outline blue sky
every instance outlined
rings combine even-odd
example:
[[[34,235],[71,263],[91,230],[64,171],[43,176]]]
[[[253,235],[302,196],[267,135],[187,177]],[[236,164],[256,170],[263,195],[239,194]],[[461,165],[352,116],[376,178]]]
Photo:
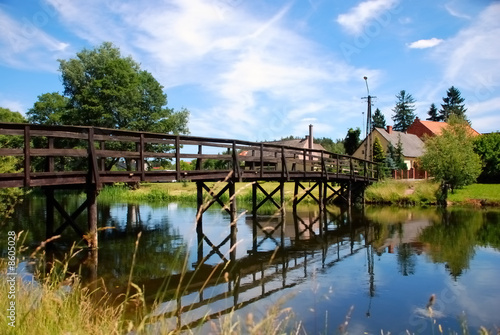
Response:
[[[397,93],[404,89],[416,99],[416,115],[424,119],[431,103],[440,104],[447,89],[453,85],[462,92],[473,128],[481,132],[500,131],[500,1],[482,0],[353,0],[349,1],[319,0],[272,1],[256,0],[154,0],[147,1],[95,0],[44,0],[34,1],[0,0],[0,106],[25,113],[42,93],[62,91],[57,59],[68,59],[84,48],[91,48],[109,40],[120,48],[123,55],[131,55],[164,86],[171,108],[185,107],[191,111],[189,126],[192,135],[243,139],[252,141],[278,139],[286,135],[302,136],[307,133],[309,124],[313,124],[316,137],[344,138],[348,128],[363,127],[366,104],[361,98],[367,95],[363,76],[367,76],[371,95],[376,96],[373,109],[380,108],[390,125]]]

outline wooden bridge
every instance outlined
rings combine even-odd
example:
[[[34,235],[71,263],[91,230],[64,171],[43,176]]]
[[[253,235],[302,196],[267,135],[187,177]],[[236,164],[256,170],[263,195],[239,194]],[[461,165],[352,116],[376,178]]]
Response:
[[[90,247],[97,247],[97,221],[96,198],[103,185],[114,183],[193,181],[197,182],[199,214],[197,218],[199,236],[203,236],[202,229],[202,213],[214,203],[220,203],[230,214],[235,227],[235,201],[231,201],[229,208],[221,200],[221,196],[227,192],[232,200],[235,194],[235,182],[253,182],[254,213],[268,200],[280,209],[284,206],[284,182],[295,182],[294,206],[307,196],[313,197],[321,206],[335,199],[350,204],[362,195],[366,185],[378,179],[377,165],[372,162],[326,151],[239,140],[163,134],[78,126],[52,126],[10,123],[0,123],[0,157],[18,157],[20,162],[17,171],[0,174],[0,188],[15,187],[42,187],[47,197],[47,237],[59,234],[70,225],[81,237],[85,234],[74,221],[81,213],[87,210],[89,232],[86,236]],[[73,213],[67,213],[54,197],[54,189],[73,188],[86,190],[87,200]],[[153,161],[170,160],[173,168],[169,170],[149,169]],[[257,181],[279,181],[279,186],[268,194]],[[226,182],[225,186],[216,195],[205,183],[215,181]],[[56,209],[66,221],[54,230],[54,215]],[[206,160],[217,160],[218,168],[206,168]],[[191,161],[191,169],[182,169],[182,160]],[[265,200],[257,204],[257,192],[264,192]],[[128,168],[120,170],[112,169],[120,161]],[[273,196],[279,192],[281,202],[274,201]],[[204,201],[204,191],[210,195],[210,201]],[[312,187],[304,187],[303,182],[313,182]],[[320,191],[316,197],[311,191],[316,188]],[[333,188],[332,183],[339,185],[337,189]]]

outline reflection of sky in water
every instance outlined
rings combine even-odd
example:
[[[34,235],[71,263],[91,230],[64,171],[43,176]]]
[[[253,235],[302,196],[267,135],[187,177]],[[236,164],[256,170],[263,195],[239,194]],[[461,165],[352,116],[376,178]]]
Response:
[[[238,302],[250,300],[263,292],[276,291],[266,298],[240,309],[237,313],[242,318],[251,311],[257,318],[265,316],[265,308],[284,300],[283,307],[291,307],[309,333],[333,333],[345,321],[349,308],[353,306],[348,327],[350,333],[378,334],[382,330],[397,334],[407,329],[416,333],[427,333],[438,332],[437,325],[441,324],[444,330],[451,329],[459,330],[459,317],[463,312],[467,317],[468,324],[476,329],[481,325],[499,325],[500,295],[500,253],[494,249],[477,247],[467,270],[454,281],[443,263],[433,263],[423,248],[418,246],[413,247],[421,230],[431,223],[427,220],[420,218],[403,225],[377,247],[378,253],[373,253],[373,277],[369,273],[369,253],[373,250],[365,248],[362,236],[354,245],[352,254],[350,240],[341,237],[339,244],[333,243],[329,245],[324,259],[319,251],[307,256],[307,262],[299,255],[295,262],[290,261],[285,276],[278,266],[268,268],[263,275],[269,278],[264,289],[259,285],[239,293]],[[170,204],[165,208],[155,208],[141,204],[139,217],[143,225],[152,229],[165,224],[170,225],[190,247],[190,263],[196,262],[196,250],[195,209]],[[218,244],[229,234],[229,215],[215,206],[203,215],[204,232],[214,244]],[[252,246],[251,214],[241,215],[238,221],[237,258],[245,257]],[[233,306],[233,298],[229,296],[196,310],[184,317],[183,322],[193,321],[205,314]],[[410,243],[412,268],[409,275],[403,275],[398,252],[398,243]],[[260,250],[272,250],[280,240],[279,228],[273,235],[276,241],[264,239],[265,235],[258,230]],[[127,206],[117,205],[111,208],[111,218],[124,225],[127,219]],[[288,219],[284,229],[285,245],[289,246],[294,233],[293,224]],[[222,294],[227,290],[226,283],[207,289],[204,296]],[[201,297],[196,292],[182,297],[183,305],[196,301]],[[262,216],[262,225],[272,229],[277,223],[269,216]],[[159,313],[175,309],[175,304],[164,302],[155,313]],[[436,300],[431,314],[426,305],[431,294],[436,294]],[[260,274],[255,278],[249,276],[243,277],[241,285],[251,285],[254,280],[259,280]],[[229,259],[229,243],[220,250]],[[221,259],[215,254],[208,263],[215,264]],[[205,255],[210,249],[205,243],[204,249]]]
[[[348,330],[352,334],[380,334],[381,330],[397,335],[408,329],[412,333],[440,333],[433,321],[442,325],[445,334],[449,328],[459,331],[459,316],[464,313],[473,334],[481,324],[491,328],[500,325],[500,251],[486,247],[476,247],[467,267],[455,280],[443,263],[434,263],[425,243],[416,241],[420,231],[431,224],[425,213],[408,215],[401,210],[381,214],[370,208],[372,217],[383,216],[388,221],[381,231],[389,234],[378,241],[375,249],[365,247],[362,230],[353,235],[354,241],[351,254],[350,234],[346,234],[328,244],[324,260],[321,250],[308,253],[306,258],[299,252],[290,257],[285,274],[281,264],[270,266],[263,271],[266,282],[263,288],[260,284],[261,272],[242,277],[238,303],[251,300],[265,292],[275,292],[237,311],[243,321],[250,311],[258,319],[266,316],[266,308],[284,299],[283,307],[290,307],[309,333],[337,333],[338,326],[344,322],[350,307],[354,307],[350,316]],[[189,245],[189,264],[196,263],[197,239],[195,227],[196,208],[171,203],[163,207],[140,204],[133,209],[129,204],[113,204],[107,209],[103,207],[100,215],[109,215],[106,225],[115,226],[122,232],[128,231],[127,248],[119,248],[123,235],[116,235],[100,241],[99,272],[109,271],[106,264],[113,257],[130,257],[137,228],[152,232],[142,235],[140,245],[150,245],[143,259],[149,259],[151,252],[161,255],[154,260],[161,262],[166,247],[157,245],[157,233],[178,235],[173,246]],[[215,203],[203,216],[204,232],[216,246],[229,234],[229,215]],[[252,246],[252,216],[248,213],[239,217],[237,237],[237,258],[245,257]],[[234,306],[234,297],[229,295],[207,306],[202,306],[182,321],[187,322],[207,313],[213,313]],[[406,276],[402,270],[401,256],[397,249],[400,241],[409,246],[411,269]],[[286,224],[283,230],[286,247],[293,246],[295,230],[287,209]],[[258,229],[259,250],[273,250],[277,244],[271,239],[264,239],[265,235]],[[225,283],[207,289],[204,293],[205,298],[215,295],[224,295],[229,285]],[[261,224],[268,229],[276,228],[277,220],[269,215],[260,215]],[[195,292],[182,297],[183,305],[200,300],[199,292]],[[435,294],[437,299],[433,307],[433,314],[429,315],[426,305],[431,294]],[[172,310],[176,305],[165,301],[156,312]],[[303,213],[304,224],[310,224],[317,213]],[[317,233],[317,227],[302,234],[303,239]],[[431,222],[440,222],[441,218],[433,210]],[[220,251],[228,258],[229,248],[228,242]],[[214,254],[207,263],[214,264],[221,260]],[[117,250],[123,253],[117,256],[108,254],[107,250]],[[31,224],[40,226],[43,222],[35,222],[36,216],[31,216]],[[280,243],[279,228],[272,236]],[[368,272],[373,258],[373,276]],[[209,246],[204,244],[204,254],[208,254]],[[118,265],[129,263],[125,262],[110,263]],[[244,211],[238,207],[238,215]]]

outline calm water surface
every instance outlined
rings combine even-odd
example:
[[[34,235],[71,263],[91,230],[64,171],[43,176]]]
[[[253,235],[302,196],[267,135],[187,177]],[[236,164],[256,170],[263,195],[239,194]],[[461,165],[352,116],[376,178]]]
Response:
[[[152,302],[157,295],[157,289],[167,282],[174,284],[185,267],[190,273],[201,259],[204,263],[191,285],[184,289],[182,298],[172,301],[173,293],[168,290],[153,314],[169,318],[173,326],[196,322],[206,314],[215,316],[226,313],[236,306],[236,313],[243,321],[250,312],[257,319],[264,317],[268,308],[277,304],[282,308],[291,307],[295,316],[309,334],[336,334],[345,320],[350,334],[379,334],[381,330],[401,335],[407,330],[416,333],[438,333],[437,323],[445,329],[460,330],[461,319],[465,319],[472,334],[482,325],[492,330],[500,326],[500,210],[454,209],[450,210],[379,207],[343,209],[331,206],[326,212],[319,212],[317,207],[300,207],[295,213],[290,207],[282,217],[271,209],[261,211],[255,219],[240,205],[234,254],[240,267],[227,278],[217,272],[216,265],[231,257],[230,242],[221,245],[229,236],[229,216],[218,208],[211,208],[203,216],[203,227],[206,238],[201,250],[198,246],[195,225],[196,207],[183,204],[114,204],[99,204],[99,226],[115,228],[99,232],[98,267],[83,267],[81,271],[88,278],[102,278],[110,290],[119,292],[127,282],[138,231],[142,231],[134,273],[134,282],[145,287],[147,301]],[[45,236],[44,215],[44,198],[32,197],[17,210],[13,219],[2,230],[29,231],[26,243],[35,247]],[[57,244],[61,254],[69,247],[74,236],[69,229]],[[77,208],[82,198],[63,196],[60,200],[68,208]],[[197,281],[204,282],[211,272],[221,280],[208,282],[203,289]],[[436,297],[432,315],[425,306],[433,293]],[[180,306],[189,311],[177,317],[176,312]],[[211,244],[219,247],[217,252],[212,252]],[[81,217],[81,227],[85,226],[86,218]],[[2,243],[2,254],[7,250]]]

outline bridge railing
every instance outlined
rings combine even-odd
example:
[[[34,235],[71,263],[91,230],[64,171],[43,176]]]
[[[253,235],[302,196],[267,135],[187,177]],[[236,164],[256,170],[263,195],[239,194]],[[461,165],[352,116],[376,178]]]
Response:
[[[231,174],[232,178],[239,180],[317,178],[337,179],[347,178],[372,180],[377,178],[377,166],[373,162],[320,150],[238,140],[154,133],[79,126],[55,126],[9,123],[0,123],[0,157],[18,157],[18,169],[9,173],[0,174],[0,187],[7,187],[56,185],[61,183],[74,184],[93,183],[100,185],[104,183],[121,182],[190,180],[220,180]],[[156,162],[170,160],[170,169],[154,168]]]

